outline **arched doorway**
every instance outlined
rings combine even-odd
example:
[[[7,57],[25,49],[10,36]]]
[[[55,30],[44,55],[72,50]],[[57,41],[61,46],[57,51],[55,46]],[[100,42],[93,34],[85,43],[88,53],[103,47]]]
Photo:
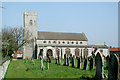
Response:
[[[70,55],[70,49],[68,47],[65,51],[66,54]]]
[[[40,49],[39,56],[43,56],[43,49]]]
[[[49,56],[52,57],[53,55],[53,51],[50,49],[47,50],[47,54],[46,54],[48,58]]]
[[[75,50],[75,56],[79,56],[79,49],[77,47]]]

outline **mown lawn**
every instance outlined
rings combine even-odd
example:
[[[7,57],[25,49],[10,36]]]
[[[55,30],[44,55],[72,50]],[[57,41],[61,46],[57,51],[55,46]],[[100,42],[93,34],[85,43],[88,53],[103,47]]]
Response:
[[[87,70],[83,70],[83,62],[82,64],[82,68],[80,69],[76,68],[77,66],[77,59],[76,62],[76,66],[75,68],[71,67],[71,64],[70,66],[66,66],[55,64],[55,62],[53,59],[52,63],[49,64],[49,68],[50,67],[48,71],[46,68],[46,62],[44,62],[44,64],[45,68],[43,72],[42,69],[40,67],[40,60],[35,60],[35,64],[34,66],[31,60],[26,61],[28,62],[26,63],[25,64],[25,60],[19,60],[15,61],[11,61],[8,68],[7,72],[5,76],[5,78],[75,78],[86,79],[90,79],[95,77],[95,73],[96,71],[95,69],[91,70],[89,70],[89,66]],[[108,74],[108,70],[105,68],[104,69],[104,71],[107,76]],[[104,68],[106,65],[106,62],[104,65]],[[64,63],[63,59],[62,62],[63,63]]]

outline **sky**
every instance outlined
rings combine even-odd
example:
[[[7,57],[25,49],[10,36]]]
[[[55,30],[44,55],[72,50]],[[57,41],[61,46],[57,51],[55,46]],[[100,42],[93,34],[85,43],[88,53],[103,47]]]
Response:
[[[116,2],[2,2],[2,6],[6,8],[4,9],[2,9],[2,25],[3,27],[6,26],[4,25],[13,27],[24,26],[24,14],[23,16],[24,11],[33,11],[33,12],[37,11],[38,15],[38,31],[42,31],[59,32],[66,32],[79,33],[84,32],[88,39],[88,44],[104,44],[105,41],[106,45],[116,47],[118,46],[118,3]]]

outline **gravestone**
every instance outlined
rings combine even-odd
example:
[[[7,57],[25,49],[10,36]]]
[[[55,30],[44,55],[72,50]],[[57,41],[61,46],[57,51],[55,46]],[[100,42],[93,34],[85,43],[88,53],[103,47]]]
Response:
[[[70,54],[70,63],[72,63],[72,54]]]
[[[58,64],[60,64],[61,63],[60,56],[58,56]]]
[[[55,59],[55,64],[57,64],[57,56]]]
[[[51,63],[51,57],[49,55],[49,63]]]
[[[81,68],[81,57],[77,57],[79,58],[76,60],[78,60],[77,67],[77,68]]]
[[[91,52],[93,59],[93,69],[95,65],[95,54],[92,50],[92,54]]]
[[[110,58],[109,54],[106,58],[106,68],[109,68],[109,58]]]
[[[75,67],[75,56],[73,54],[72,61],[72,67]]]
[[[67,66],[69,66],[69,55],[67,55]]]
[[[108,80],[119,80],[119,60],[116,54],[111,54],[110,57],[109,62],[108,75]]]
[[[41,66],[42,70],[44,70],[43,59],[42,57],[40,58],[41,62]]]
[[[64,65],[67,65],[67,54],[64,54]]]
[[[96,72],[95,77],[97,80],[101,80],[104,79],[104,59],[101,53],[99,52],[98,52],[95,58],[96,68]]]
[[[84,64],[84,68],[82,69],[87,70],[88,62],[88,58],[85,58]]]
[[[34,58],[33,60],[32,58],[33,66],[35,63]]]
[[[48,71],[49,69],[49,59],[47,57],[46,63]]]
[[[94,63],[93,65],[94,61],[92,56],[90,59],[90,64],[89,68],[90,70],[93,69]]]

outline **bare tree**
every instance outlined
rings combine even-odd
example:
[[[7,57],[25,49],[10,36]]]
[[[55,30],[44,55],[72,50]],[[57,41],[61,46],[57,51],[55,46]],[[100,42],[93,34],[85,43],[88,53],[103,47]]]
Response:
[[[28,43],[30,43],[34,40],[31,38],[32,34],[27,30],[26,32],[23,27],[4,27],[2,30],[2,37],[3,47],[5,50],[5,52],[8,56],[8,51],[11,50],[15,51],[15,54],[19,48],[24,47],[22,46]],[[25,36],[23,35],[26,34]]]

